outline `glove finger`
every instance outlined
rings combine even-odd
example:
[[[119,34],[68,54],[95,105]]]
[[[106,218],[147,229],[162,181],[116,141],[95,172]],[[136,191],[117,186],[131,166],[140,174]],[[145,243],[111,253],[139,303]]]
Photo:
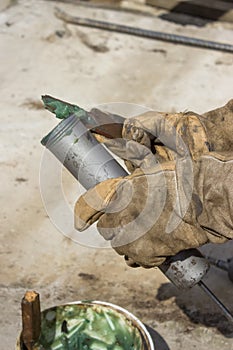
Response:
[[[134,261],[134,260],[130,258],[126,255],[124,257],[126,263],[129,267],[134,268],[142,267],[147,269],[159,266],[160,265],[164,262],[166,258],[162,258],[158,257],[159,258],[154,259],[153,264],[153,266],[145,264],[139,264],[135,262]]]
[[[127,139],[132,140],[144,145],[150,149],[151,149],[151,144],[161,133],[166,114],[158,112],[150,111],[136,117],[126,119],[123,126],[122,133],[123,137]]]
[[[122,133],[123,137],[136,141],[155,151],[156,145],[161,145],[161,143],[165,146],[174,151],[180,156],[184,156],[190,154],[194,160],[198,159],[202,153],[209,152],[206,132],[205,128],[201,122],[200,116],[192,112],[171,114],[155,112],[149,112],[134,118],[126,119],[124,124]]]
[[[75,210],[74,208],[75,216],[75,228],[80,231],[84,231],[86,229],[100,218],[104,213],[115,192],[117,186],[122,179],[123,178],[118,178],[114,179],[110,179],[103,182],[99,184],[93,188],[89,190],[83,195],[79,198],[75,205]]]
[[[117,156],[124,160],[127,156],[126,157],[127,149],[127,140],[126,140],[122,138],[117,138],[119,139],[106,139],[106,142],[105,140],[104,144],[107,148],[108,149]]]
[[[127,119],[124,123],[122,134],[124,138],[130,139],[143,144],[150,149],[154,148],[154,144],[162,144],[177,152],[179,154],[183,156],[186,153],[187,149],[180,135],[176,130],[176,126],[183,114],[182,113],[172,114],[150,111],[136,117]]]
[[[133,267],[138,267],[140,266],[145,268],[149,268],[156,267],[160,265],[166,260],[166,256],[156,256],[156,249],[151,247],[150,249],[150,253],[148,253],[148,248],[146,254],[145,247],[146,245],[142,242],[138,244],[139,240],[135,241],[135,242],[128,244],[124,246],[114,247],[113,248],[119,255],[123,255],[128,257],[126,262],[128,266]]]
[[[128,170],[131,172],[137,168],[141,168],[145,169],[153,166],[157,164],[156,156],[147,147],[136,142],[132,140],[120,139],[115,139],[113,140],[106,140],[104,143],[107,148],[112,152],[119,157],[124,160]]]
[[[126,160],[131,162],[134,166],[136,168],[147,169],[153,167],[157,164],[157,161],[155,155],[145,146],[141,144],[131,140],[126,143]]]

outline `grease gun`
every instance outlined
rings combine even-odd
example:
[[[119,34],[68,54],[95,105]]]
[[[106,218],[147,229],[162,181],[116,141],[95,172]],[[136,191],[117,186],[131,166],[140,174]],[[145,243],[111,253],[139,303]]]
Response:
[[[128,174],[122,166],[117,162],[103,145],[99,143],[89,130],[90,128],[95,132],[105,135],[111,135],[112,131],[111,122],[115,122],[122,126],[124,118],[118,116],[114,116],[112,121],[108,114],[104,115],[104,113],[97,110],[93,110],[87,113],[87,118],[80,118],[74,114],[64,119],[46,136],[42,139],[41,143],[60,160],[62,164],[66,167],[81,184],[84,188],[88,189],[105,180],[122,176],[127,176]],[[223,304],[205,284],[202,279],[209,270],[209,263],[197,249],[190,249],[181,252],[174,256],[168,257],[166,261],[158,267],[174,285],[181,289],[189,289],[196,285],[200,286],[222,311],[229,321],[233,324],[233,316],[227,308]]]

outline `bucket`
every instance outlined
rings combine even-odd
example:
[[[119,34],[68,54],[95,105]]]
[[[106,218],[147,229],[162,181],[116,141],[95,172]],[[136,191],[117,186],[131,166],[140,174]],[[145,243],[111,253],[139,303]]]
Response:
[[[54,307],[44,310],[41,314],[41,334],[39,342],[45,350],[78,350],[89,349],[97,350],[101,349],[106,350],[110,349],[117,350],[155,350],[154,343],[148,331],[141,321],[131,313],[125,309],[114,304],[100,301],[79,301]],[[19,337],[16,346],[16,350],[26,350]],[[80,323],[80,315],[85,315],[86,319]],[[39,346],[34,349],[42,349],[43,348]]]

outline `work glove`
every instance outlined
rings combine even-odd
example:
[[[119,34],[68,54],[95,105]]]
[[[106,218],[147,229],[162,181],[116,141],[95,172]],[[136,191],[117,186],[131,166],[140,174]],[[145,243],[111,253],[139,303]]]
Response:
[[[98,229],[105,239],[110,240],[113,247],[119,254],[126,256],[137,265],[148,267],[158,266],[165,260],[167,256],[174,255],[182,250],[197,247],[208,242],[220,243],[232,238],[232,194],[230,180],[232,169],[231,153],[226,156],[211,151],[228,151],[233,149],[232,141],[230,135],[233,130],[232,116],[233,112],[233,104],[231,100],[226,106],[201,116],[192,112],[172,114],[149,112],[135,118],[127,119],[123,127],[123,139],[107,141],[107,145],[111,150],[124,159],[129,170],[132,174],[124,178],[108,180],[91,189],[78,200],[75,209],[75,223],[78,230],[82,231],[96,221]]]
[[[213,151],[221,152],[233,150],[233,100],[230,100],[226,105],[201,115],[193,112],[175,113],[166,113],[151,111],[142,114],[136,117],[126,119],[122,129],[122,139],[112,140],[96,134],[95,135],[98,141],[102,142],[113,152],[125,161],[126,166],[131,173],[138,167],[139,155],[133,158],[131,150],[127,146],[127,140],[133,140],[147,147],[154,154],[159,162],[165,162],[171,160],[175,160],[180,157],[189,156],[195,161],[203,154]],[[137,162],[130,161],[130,159],[134,160]]]
[[[149,148],[152,152],[156,154],[157,159],[161,162],[170,160],[174,160],[189,153],[193,160],[197,160],[201,155],[211,151],[215,151],[220,152],[233,150],[233,100],[231,100],[224,106],[201,115],[192,112],[178,113],[164,113],[151,111],[133,118],[126,119],[123,127],[122,136],[125,139],[133,140]],[[126,160],[126,164],[131,172],[135,167]]]
[[[97,229],[106,240],[110,240],[112,246],[118,254],[127,256],[130,261],[147,268],[160,265],[167,257],[186,249],[198,247],[208,242],[221,243],[233,238],[233,191],[231,181],[231,176],[233,172],[233,157],[212,153],[208,155],[201,156],[197,162],[190,161],[190,159],[181,159],[176,162],[172,161],[161,164],[155,164],[149,168],[138,168],[130,175],[124,178],[110,179],[99,184],[80,197],[75,206],[75,225],[78,230],[82,231],[97,221]]]

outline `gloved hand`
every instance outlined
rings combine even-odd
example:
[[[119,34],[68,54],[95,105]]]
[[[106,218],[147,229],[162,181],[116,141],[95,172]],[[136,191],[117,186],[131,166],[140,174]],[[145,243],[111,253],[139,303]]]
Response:
[[[150,148],[160,161],[176,159],[177,156],[183,156],[189,152],[192,158],[196,160],[203,154],[210,151],[228,151],[233,150],[233,100],[230,100],[225,106],[201,115],[191,112],[172,114],[156,112],[149,112],[134,118],[130,118],[125,121],[122,134],[124,138],[134,140]]]
[[[130,173],[138,167],[138,157],[132,157],[132,152],[127,147],[125,140],[133,140],[145,146],[156,155],[156,159],[160,162],[175,160],[180,157],[189,155],[195,161],[203,154],[213,151],[228,151],[233,150],[233,100],[230,100],[226,105],[201,115],[192,112],[178,113],[164,113],[151,111],[132,118],[126,119],[123,127],[122,134],[123,139],[115,141],[96,136],[99,141],[105,143],[107,147],[120,157],[124,159],[127,167]],[[136,159],[136,164],[133,163]],[[128,160],[132,158],[132,161]]]
[[[144,267],[151,267],[160,265],[168,256],[173,255],[182,250],[197,247],[209,242],[220,243],[233,238],[233,192],[231,184],[231,175],[233,171],[233,161],[225,161],[224,156],[209,153],[209,155],[200,157],[199,162],[193,163],[186,159],[175,162],[171,161],[161,165],[157,164],[147,169],[137,169],[130,175],[124,178],[111,179],[103,182],[88,191],[77,201],[75,209],[75,224],[77,229],[82,231],[97,220],[97,229],[105,239],[111,241],[111,245],[119,254],[128,256],[130,260]],[[192,184],[192,170],[193,172],[193,189]]]
[[[168,255],[174,255],[179,251],[204,244],[207,240],[207,236],[204,231],[193,226],[195,219],[195,212],[189,215],[194,218],[192,224],[182,221],[174,211],[176,204],[177,188],[176,181],[178,180],[174,162],[169,162],[161,168],[160,164],[143,171],[139,169],[135,170],[133,174],[124,178],[110,179],[99,184],[94,188],[86,192],[77,202],[75,208],[75,225],[78,230],[83,231],[90,225],[98,220],[97,227],[99,232],[106,240],[110,240],[113,248],[121,255],[126,255],[132,261],[144,267],[151,267],[156,266],[162,263]],[[170,232],[169,219],[171,228],[176,227],[172,232]],[[177,228],[176,220],[179,224]]]
[[[213,242],[218,243],[233,238],[232,210],[233,194],[231,190],[230,175],[233,170],[232,161],[225,161],[224,156],[210,152],[208,156],[201,156],[213,149],[220,150],[233,150],[233,145],[230,134],[233,130],[233,123],[231,118],[233,114],[233,104],[231,100],[226,106],[221,109],[209,112],[205,116],[200,116],[191,112],[172,115],[150,112],[138,117],[127,120],[124,125],[123,134],[125,138],[115,143],[111,141],[111,149],[126,160],[129,170],[133,172],[130,176],[106,181],[96,186],[79,199],[75,208],[75,216],[76,228],[82,231],[94,222],[98,220],[97,228],[104,238],[111,241],[113,247],[120,255],[126,255],[134,262],[145,267],[152,267],[161,264],[167,256],[174,255],[182,250],[197,247],[207,242]],[[219,124],[219,120],[224,118],[225,122]],[[157,164],[158,159],[163,165]]]

